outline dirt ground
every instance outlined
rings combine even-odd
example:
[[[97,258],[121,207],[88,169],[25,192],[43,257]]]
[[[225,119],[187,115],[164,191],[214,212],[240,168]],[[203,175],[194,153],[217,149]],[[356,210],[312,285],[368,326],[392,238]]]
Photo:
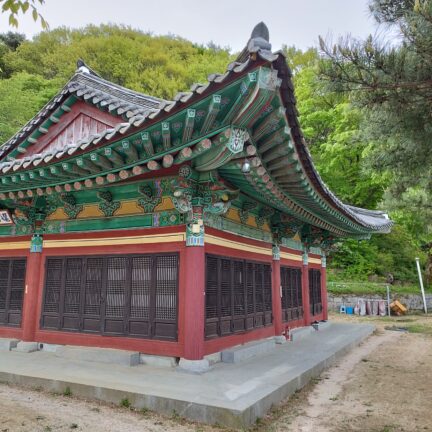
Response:
[[[334,316],[330,317],[334,321],[342,320],[372,322],[377,326],[377,332],[360,346],[352,351],[327,371],[270,413],[266,418],[260,419],[252,430],[256,432],[270,431],[319,432],[365,431],[378,432],[419,431],[432,430],[432,317],[413,316],[398,318],[369,318]],[[175,416],[168,418],[156,415],[147,411],[135,412],[128,409],[76,399],[72,397],[55,395],[0,384],[0,432],[15,432],[84,431],[95,432],[176,431],[217,432],[225,429],[191,423]],[[385,327],[405,327],[412,331],[408,333],[398,331],[386,330]]]

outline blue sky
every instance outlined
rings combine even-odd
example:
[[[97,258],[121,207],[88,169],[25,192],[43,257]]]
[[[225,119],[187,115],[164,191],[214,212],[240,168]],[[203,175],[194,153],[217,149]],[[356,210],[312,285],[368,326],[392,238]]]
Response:
[[[327,36],[331,34],[335,37],[349,33],[356,37],[363,38],[376,31],[376,27],[368,12],[367,0],[197,0],[47,0],[40,10],[52,29],[59,26],[80,27],[89,23],[96,24],[109,22],[129,25],[136,28],[156,34],[176,34],[197,43],[205,43],[212,41],[221,46],[228,46],[235,51],[241,50],[247,40],[254,25],[260,21],[264,21],[268,25],[273,49],[279,49],[282,44],[293,45],[303,49],[317,44],[318,35]],[[40,31],[40,26],[32,21],[29,13],[20,19],[19,31],[30,37]],[[0,19],[0,32],[11,30],[8,25],[7,16],[3,15]]]

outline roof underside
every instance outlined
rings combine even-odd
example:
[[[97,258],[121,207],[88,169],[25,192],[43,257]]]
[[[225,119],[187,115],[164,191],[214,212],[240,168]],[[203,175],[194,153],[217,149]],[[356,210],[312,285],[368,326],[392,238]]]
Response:
[[[43,188],[55,186],[65,192],[72,183],[111,174],[109,184],[126,179],[124,172],[136,174],[190,161],[198,169],[216,169],[221,176],[240,189],[244,194],[280,211],[284,221],[294,227],[300,222],[329,232],[337,236],[349,236],[366,237],[372,233],[389,232],[392,223],[384,212],[366,210],[344,204],[325,185],[315,168],[300,128],[291,72],[282,52],[271,53],[267,30],[261,23],[255,29],[247,46],[224,74],[211,74],[207,83],[193,85],[190,92],[177,93],[172,102],[140,94],[104,80],[85,67],[81,67],[60,92],[30,121],[16,134],[0,147],[0,200],[8,206],[19,197],[30,197]],[[68,112],[77,98],[121,118],[121,122],[113,128],[66,145],[63,149],[26,156],[26,149],[33,144]],[[220,133],[227,130],[240,129],[246,131],[249,138],[242,153],[236,154],[220,150]],[[253,166],[251,172],[242,172],[242,158],[249,158]],[[215,154],[223,163],[204,161],[202,154],[207,151],[210,156]]]

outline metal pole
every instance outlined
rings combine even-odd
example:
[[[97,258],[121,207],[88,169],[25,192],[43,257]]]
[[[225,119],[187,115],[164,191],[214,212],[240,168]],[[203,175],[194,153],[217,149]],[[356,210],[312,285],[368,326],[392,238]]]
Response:
[[[387,304],[388,314],[389,318],[391,316],[390,303],[390,289],[389,285],[386,286],[387,294]]]
[[[424,307],[424,311],[426,315],[427,313],[427,306],[424,289],[423,283],[420,266],[419,259],[418,257],[415,258],[416,262],[419,279],[422,296]]]

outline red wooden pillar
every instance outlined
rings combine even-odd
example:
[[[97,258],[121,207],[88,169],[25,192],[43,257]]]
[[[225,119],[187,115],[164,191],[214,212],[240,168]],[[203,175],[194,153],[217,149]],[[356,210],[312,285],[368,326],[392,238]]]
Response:
[[[308,254],[306,250],[303,254],[302,277],[302,285],[303,307],[304,312],[303,317],[305,327],[306,326],[311,324],[310,304],[309,287],[309,275],[308,258]]]
[[[281,282],[280,259],[280,250],[278,246],[273,246],[272,251],[273,255],[272,268],[272,299],[273,319],[275,335],[277,337],[282,337],[282,317],[281,294]]]
[[[36,235],[32,238],[29,258],[28,256],[26,267],[26,274],[23,304],[22,331],[23,329],[22,338],[24,342],[35,342],[35,334],[38,323],[37,309],[40,290],[39,284],[40,280],[40,275],[42,263],[42,237]]]
[[[326,258],[325,254],[323,254],[321,260],[321,294],[323,313],[323,320],[327,320],[328,318],[328,299],[326,279]]]
[[[202,208],[197,207],[193,209],[194,215],[194,222],[186,226],[186,234],[185,265],[185,292],[184,305],[185,309],[184,318],[184,358],[187,360],[202,360],[204,355],[204,336],[205,314],[205,259],[204,236],[204,228],[201,216]]]

